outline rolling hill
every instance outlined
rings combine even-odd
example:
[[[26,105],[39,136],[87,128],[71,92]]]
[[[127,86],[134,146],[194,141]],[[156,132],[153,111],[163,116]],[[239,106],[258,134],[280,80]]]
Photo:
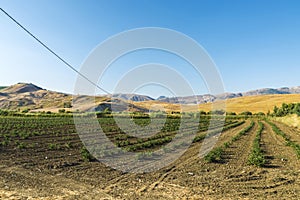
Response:
[[[29,109],[31,112],[38,111],[47,111],[58,112],[59,109],[63,109],[72,111],[77,110],[85,112],[86,111],[100,111],[114,107],[115,110],[120,111],[124,111],[128,109],[132,111],[144,111],[144,109],[131,104],[126,101],[121,99],[112,98],[105,96],[98,96],[94,97],[85,95],[72,96],[74,95],[59,92],[51,91],[47,90],[30,83],[19,83],[14,85],[4,88],[0,90],[0,109],[13,110],[20,110],[20,111]],[[76,108],[72,107],[73,101],[76,102]]]
[[[242,93],[226,93],[215,95],[208,94],[202,95],[191,96],[181,97],[159,97],[157,100],[164,102],[172,103],[187,104],[200,104],[214,102],[219,100],[223,100],[236,98],[240,97],[257,96],[265,95],[286,94],[300,94],[300,86],[296,87],[284,87],[276,89],[270,88],[266,88],[249,91]]]
[[[171,98],[162,96],[155,100],[155,99],[145,95],[133,94],[116,94],[104,96],[95,96],[79,95],[75,96],[59,92],[51,91],[42,88],[31,83],[19,83],[14,85],[0,88],[0,109],[15,110],[20,110],[29,109],[32,111],[49,111],[58,112],[58,109],[86,111],[100,111],[113,108],[118,111],[139,111],[144,112],[150,109],[157,110],[176,111],[180,111],[182,105],[188,111],[194,112],[198,110],[209,111],[211,110],[212,102],[215,105],[226,103],[226,111],[239,113],[245,111],[250,111],[254,113],[261,112],[267,113],[270,109],[270,112],[276,104],[277,107],[283,103],[291,103],[300,102],[300,87],[282,88],[277,89],[265,88],[242,93],[226,93],[218,95],[197,95],[196,98],[193,96],[179,97],[171,97]],[[72,101],[76,102],[76,109],[72,105]]]
[[[198,110],[202,110],[207,112],[211,110],[213,103],[217,107],[222,104],[226,106],[226,111],[231,112],[240,113],[244,111],[249,111],[253,113],[263,112],[266,113],[273,110],[274,106],[279,106],[283,103],[295,103],[300,102],[300,94],[274,94],[272,95],[246,96],[224,100],[219,100],[212,103],[205,103],[197,105],[173,104],[164,102],[156,101],[151,101],[137,102],[134,104],[140,107],[149,108],[155,105],[160,105],[160,107],[164,107],[167,112],[173,111],[180,112],[182,106],[186,112],[187,111],[194,112]]]

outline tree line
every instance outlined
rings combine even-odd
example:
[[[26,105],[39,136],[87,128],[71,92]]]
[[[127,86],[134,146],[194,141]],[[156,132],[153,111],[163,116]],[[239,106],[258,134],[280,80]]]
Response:
[[[294,103],[286,104],[288,103],[284,103],[280,106],[282,107],[278,107],[276,106],[274,107],[272,115],[277,117],[281,117],[291,114],[298,114],[296,115],[300,116],[300,103]]]

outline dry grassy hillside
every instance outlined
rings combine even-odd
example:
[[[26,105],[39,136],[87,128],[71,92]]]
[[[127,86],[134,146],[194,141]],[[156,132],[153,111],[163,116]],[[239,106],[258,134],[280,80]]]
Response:
[[[261,112],[266,113],[273,110],[274,106],[279,106],[283,103],[293,103],[300,102],[300,94],[278,94],[274,95],[250,96],[230,99],[213,103],[217,106],[218,108],[218,104],[224,104],[225,101],[226,109],[227,112],[233,112],[240,113],[244,111],[250,111],[254,113]],[[164,107],[166,111],[180,111],[181,108],[179,104],[172,104],[155,101],[148,101],[144,102],[136,102],[135,104],[142,107],[149,108],[155,105],[159,105]],[[205,111],[211,111],[212,103],[206,103],[208,104],[192,105],[184,105],[184,110],[189,111],[195,111],[198,109]]]
[[[8,87],[0,89],[0,109],[20,110],[29,109],[32,111],[49,111],[58,112],[58,110],[64,108],[67,110],[74,110],[86,111],[90,110],[96,106],[98,109],[113,105],[117,106],[120,111],[127,109],[133,111],[144,111],[145,109],[160,110],[164,110],[168,112],[175,111],[182,111],[194,112],[198,110],[210,111],[213,103],[209,103],[197,105],[192,105],[185,104],[182,109],[180,104],[174,104],[155,100],[151,101],[131,101],[120,99],[111,100],[111,98],[103,96],[99,96],[95,97],[82,95],[76,96],[75,99],[78,103],[77,107],[70,108],[64,103],[70,104],[74,98],[72,95],[48,90],[39,87],[32,84],[23,83],[19,83]],[[250,111],[254,113],[261,112],[267,113],[269,110],[272,111],[275,105],[279,106],[283,103],[291,103],[300,102],[300,94],[274,94],[272,95],[248,96],[216,101],[213,106],[224,108],[220,105],[226,105],[226,111],[240,113],[244,111]]]
[[[142,111],[144,110],[132,104],[128,104],[126,100],[116,99],[112,99],[106,96],[93,96],[81,95],[75,96],[68,94],[47,90],[30,83],[19,83],[8,87],[4,87],[0,88],[0,109],[13,110],[18,110],[23,111],[28,109],[32,112],[46,111],[57,112],[61,109],[65,109],[67,111],[73,111],[77,110],[82,111],[89,111],[94,109],[99,110],[104,110],[105,108],[109,108],[113,106],[117,110],[122,111],[126,110],[135,111]],[[73,102],[76,102],[76,106],[73,105]]]

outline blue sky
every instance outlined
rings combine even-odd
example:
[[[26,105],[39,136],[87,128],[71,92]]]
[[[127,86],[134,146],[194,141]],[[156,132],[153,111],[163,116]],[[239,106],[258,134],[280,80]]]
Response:
[[[224,83],[225,90],[229,92],[235,92],[267,87],[300,86],[299,76],[300,68],[300,2],[288,0],[260,0],[256,1],[222,0],[177,1],[173,0],[156,1],[142,0],[96,1],[46,0],[42,1],[34,0],[23,1],[19,0],[3,0],[0,5],[3,8],[71,64],[78,70],[91,51],[100,43],[111,36],[130,29],[145,27],[160,27],[172,29],[183,33],[194,39],[204,47],[216,64]],[[1,55],[0,64],[1,85],[10,85],[19,82],[30,82],[51,90],[72,93],[77,74],[69,69],[48,52],[0,12],[0,51]],[[151,62],[160,62],[170,65],[189,80],[196,93],[208,93],[203,80],[195,75],[188,65],[181,60],[165,53],[150,51],[143,51],[121,59],[109,68],[101,81],[101,86],[108,90],[113,92],[114,86],[124,73],[139,64]],[[153,96],[170,95],[166,90],[149,86],[136,92]]]

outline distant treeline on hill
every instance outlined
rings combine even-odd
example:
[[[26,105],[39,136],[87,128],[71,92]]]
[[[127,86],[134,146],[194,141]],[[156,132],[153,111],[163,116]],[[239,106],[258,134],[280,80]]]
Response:
[[[257,116],[261,117],[266,116],[282,117],[291,114],[296,114],[300,117],[300,103],[292,103],[288,104],[284,103],[279,107],[275,106],[272,113],[270,111],[266,114],[262,112],[254,113],[249,111],[245,111],[240,113],[231,112],[227,112],[223,110],[216,110],[208,112],[203,111],[193,112],[179,112],[173,111],[169,113],[162,111],[151,111],[150,113],[138,112],[120,112],[114,113],[107,109],[101,112],[81,112],[77,111],[71,112],[64,109],[60,109],[57,113],[49,111],[35,112],[30,113],[28,108],[22,111],[4,110],[0,109],[0,116],[23,116],[28,117],[32,116],[51,117],[73,117],[73,114],[77,115],[88,116],[95,116],[95,114],[98,118],[105,117],[113,117],[114,115],[121,116],[126,116],[129,114],[133,117],[138,118],[161,117],[166,117],[164,116],[173,117],[192,117],[197,118],[201,116],[207,116],[216,115],[225,116],[223,115],[230,116],[244,116],[248,117],[253,116]]]
[[[298,114],[296,115],[300,116],[300,103],[291,103],[289,104],[283,103],[281,107],[279,107],[275,106],[273,110],[273,116],[280,117],[281,117],[291,114]]]

